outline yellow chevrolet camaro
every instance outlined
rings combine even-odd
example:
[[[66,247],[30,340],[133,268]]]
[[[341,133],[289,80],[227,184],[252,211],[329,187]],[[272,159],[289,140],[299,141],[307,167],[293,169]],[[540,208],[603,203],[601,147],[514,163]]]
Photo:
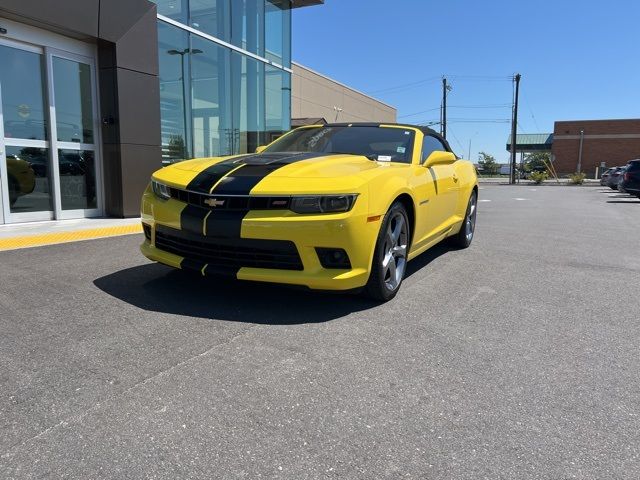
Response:
[[[255,154],[184,161],[158,170],[143,195],[141,211],[145,237],[141,250],[149,259],[203,275],[228,275],[238,279],[306,286],[312,289],[331,290],[364,290],[372,298],[385,301],[395,297],[405,275],[407,262],[446,238],[460,248],[469,247],[474,234],[478,191],[475,169],[469,161],[457,159],[444,139],[429,128],[395,124],[352,123],[308,126],[289,132]]]

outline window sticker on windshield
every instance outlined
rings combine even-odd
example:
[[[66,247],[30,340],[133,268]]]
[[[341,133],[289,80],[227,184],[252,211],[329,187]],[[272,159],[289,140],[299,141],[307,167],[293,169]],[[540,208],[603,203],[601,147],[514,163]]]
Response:
[[[406,135],[410,135],[412,133],[409,131],[404,131],[405,136]]]
[[[398,146],[397,149],[397,153],[404,154],[406,151],[406,147],[400,146]]]
[[[392,157],[391,156],[383,155],[378,155],[378,159],[376,160],[383,162],[391,162]]]

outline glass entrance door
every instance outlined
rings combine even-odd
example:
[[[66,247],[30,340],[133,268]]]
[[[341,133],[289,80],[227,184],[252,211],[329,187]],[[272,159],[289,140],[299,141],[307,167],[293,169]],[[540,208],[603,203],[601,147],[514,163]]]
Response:
[[[0,222],[5,223],[97,216],[101,214],[100,181],[97,150],[99,130],[96,108],[95,71],[93,59],[50,48],[41,48],[10,41],[0,40],[0,161]]]
[[[2,183],[2,199],[5,222],[17,221],[44,220],[53,218],[53,187],[51,179],[48,111],[46,105],[46,96],[44,68],[45,64],[43,50],[36,48],[18,48],[0,43],[0,120],[0,175]]]

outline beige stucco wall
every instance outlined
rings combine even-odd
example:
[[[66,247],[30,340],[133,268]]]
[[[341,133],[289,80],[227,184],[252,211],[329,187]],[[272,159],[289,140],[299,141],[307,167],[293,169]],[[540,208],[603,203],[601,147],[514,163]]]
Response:
[[[395,108],[364,94],[347,87],[340,83],[298,64],[292,63],[292,118],[304,118],[321,117],[330,122],[396,122],[397,112]],[[334,109],[334,106],[343,109],[339,113]]]

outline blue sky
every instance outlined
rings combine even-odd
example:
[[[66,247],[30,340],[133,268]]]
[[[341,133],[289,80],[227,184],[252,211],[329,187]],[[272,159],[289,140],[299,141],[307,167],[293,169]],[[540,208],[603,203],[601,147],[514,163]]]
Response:
[[[465,158],[471,138],[471,159],[475,161],[480,150],[492,153],[501,163],[509,160],[505,145],[511,128],[508,123],[463,123],[468,120],[510,120],[513,89],[510,77],[517,72],[522,74],[518,133],[552,133],[554,120],[640,117],[640,1],[614,0],[607,2],[564,0],[539,0],[535,2],[492,0],[485,1],[469,0],[326,0],[324,5],[293,10],[293,60],[397,107],[399,121],[416,124],[438,119],[441,94],[441,75],[449,76],[453,89],[448,98],[449,110],[448,138],[453,149]],[[393,88],[415,82],[422,82],[411,87]]]

